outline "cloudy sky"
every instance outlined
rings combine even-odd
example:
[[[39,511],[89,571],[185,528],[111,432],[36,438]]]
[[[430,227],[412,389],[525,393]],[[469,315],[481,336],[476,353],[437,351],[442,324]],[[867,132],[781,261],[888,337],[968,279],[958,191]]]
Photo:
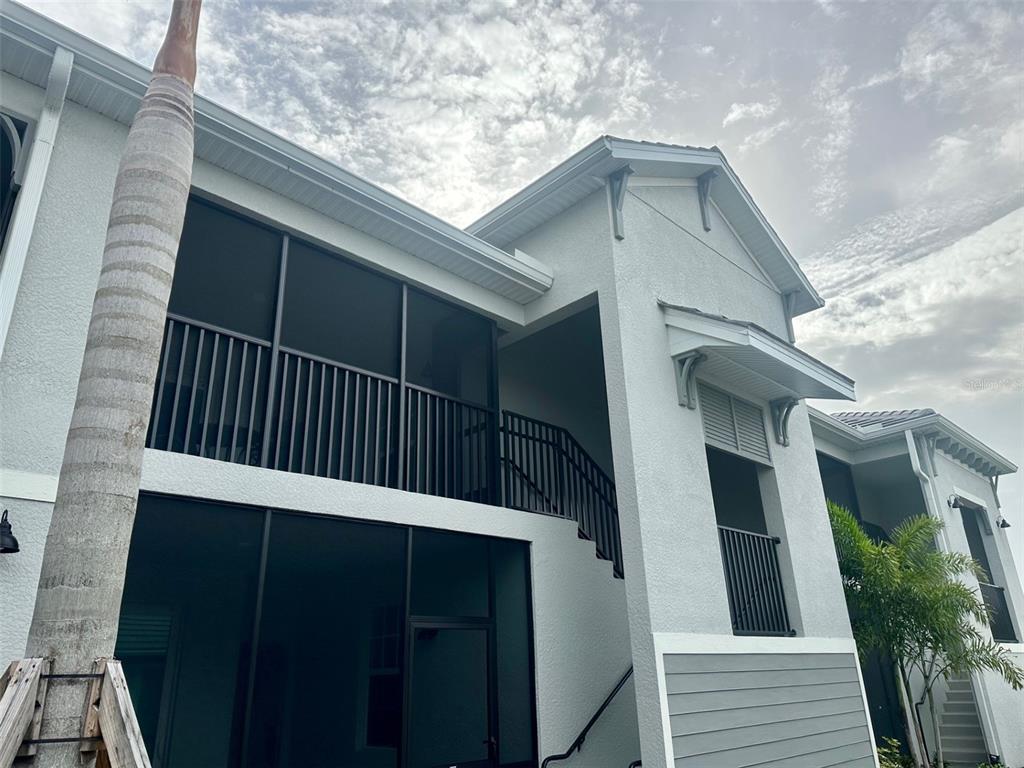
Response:
[[[932,406],[1024,466],[1024,17],[1021,6],[955,2],[730,2],[714,3],[468,2],[249,2],[205,0],[198,91],[462,226],[600,134],[721,147],[829,305],[798,322],[799,343],[857,380],[862,409]],[[151,64],[162,33],[168,3],[30,1],[31,6],[145,64]],[[1019,551],[1024,553],[1024,482],[1015,478],[1003,483],[1003,501]]]

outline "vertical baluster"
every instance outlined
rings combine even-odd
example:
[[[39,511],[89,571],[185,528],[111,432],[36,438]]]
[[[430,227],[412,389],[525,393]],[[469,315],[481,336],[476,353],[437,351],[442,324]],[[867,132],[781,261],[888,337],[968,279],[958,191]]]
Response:
[[[206,456],[207,435],[209,420],[209,413],[212,397],[214,377],[218,358],[218,347],[220,334],[214,334],[214,340],[209,373],[208,378],[208,385],[206,394],[204,398],[204,406],[202,418],[202,426],[199,456]]]
[[[778,566],[777,549],[774,539],[765,539],[763,544],[766,573],[769,585],[768,595],[771,611],[774,631],[781,632],[786,632],[787,618],[781,603],[781,594],[782,590],[781,577]]]
[[[327,364],[320,363],[320,377],[318,401],[316,412],[316,425],[313,474],[320,477],[321,437],[325,413],[324,412],[324,392]]]
[[[381,392],[382,382],[378,378],[376,389],[375,419],[374,428],[374,458],[373,481],[374,485],[379,485],[380,453],[381,411],[381,403],[382,397]]]
[[[765,606],[766,622],[765,630],[774,631],[779,631],[777,614],[774,603],[775,589],[773,574],[768,559],[769,553],[767,547],[769,540],[765,538],[757,538],[757,544],[759,565],[762,571],[762,586],[761,590]]]
[[[166,450],[171,451],[173,444],[173,440],[176,429],[176,423],[178,406],[182,387],[182,380],[184,373],[184,368],[185,360],[188,350],[188,339],[190,327],[188,324],[183,324],[183,338],[178,368],[177,377],[175,384],[175,392],[173,400],[167,441]]]
[[[203,355],[205,343],[205,329],[201,328],[198,335],[196,359],[193,371],[191,390],[188,407],[186,421],[185,435],[183,447],[183,453],[190,454],[190,440],[192,424],[194,419],[194,408],[200,370],[203,359]]]
[[[283,426],[284,422],[285,404],[288,385],[288,381],[290,377],[290,355],[287,353],[280,353],[281,365],[281,373],[279,377],[280,385],[280,390],[278,396],[278,420],[277,424],[274,469],[281,469],[281,451],[284,440]]]
[[[402,436],[403,443],[402,448],[405,451],[403,487],[407,490],[414,490],[410,483],[411,472],[412,442],[412,436],[413,432],[411,418],[412,418],[413,392],[410,388],[405,388],[401,395],[405,401],[405,412],[406,416],[404,426],[406,434]]]
[[[244,389],[244,380],[246,376],[246,362],[249,342],[242,342],[242,347],[237,386],[236,388],[234,417],[232,435],[229,452],[229,461],[236,461],[237,442],[241,412],[242,397]]]
[[[417,492],[424,493],[422,470],[425,447],[424,440],[425,429],[424,416],[424,406],[425,394],[416,389],[415,394],[416,431],[414,445],[414,473],[412,479],[412,488]]]
[[[451,402],[446,399],[443,402],[442,416],[443,432],[442,441],[444,448],[443,454],[444,458],[442,468],[442,474],[443,482],[442,495],[450,498],[451,494],[450,489],[450,447],[451,437],[449,427],[449,422],[451,406]]]
[[[385,455],[384,478],[384,485],[388,487],[392,487],[390,474],[392,443],[392,395],[396,385],[388,381],[386,388],[387,395],[386,406],[386,440]]]
[[[333,453],[336,416],[337,375],[338,371],[337,367],[332,367],[331,372],[331,397],[327,448],[326,471],[326,477],[333,477]]]
[[[253,371],[253,375],[250,396],[250,409],[245,448],[245,464],[249,465],[252,454],[252,441],[255,421],[256,405],[258,400],[259,384],[262,374],[262,346],[257,344]],[[261,441],[267,439],[267,435],[261,435]],[[269,380],[267,386],[267,395],[269,398]]]
[[[341,428],[339,442],[339,464],[338,475],[339,479],[346,479],[344,474],[345,460],[345,449],[348,442],[347,436],[349,389],[350,373],[347,369],[344,373],[342,408],[342,413]],[[353,479],[350,474],[347,479]],[[354,444],[351,449],[354,453]]]
[[[763,598],[763,576],[759,567],[756,543],[756,538],[752,536],[744,536],[753,580],[752,591],[756,608],[757,624],[757,631],[764,631],[769,625]]]
[[[369,377],[363,376],[364,384],[365,401],[364,410],[363,441],[363,456],[362,479],[362,483],[368,483],[368,471],[370,455],[370,402],[372,394],[371,381]]]
[[[224,423],[231,368],[232,364],[234,340],[233,337],[229,337],[224,367],[222,393],[217,426],[215,450],[214,457],[219,459],[221,443],[223,436]]]
[[[291,420],[290,425],[287,462],[285,466],[286,471],[294,471],[295,445],[299,422],[298,417],[298,404],[300,400],[300,390],[302,378],[303,361],[301,357],[295,356],[295,371],[293,388]]]
[[[352,447],[350,469],[350,479],[355,482],[357,479],[356,469],[358,450],[357,452],[359,437],[360,387],[360,380],[363,378],[361,374],[353,374],[353,414]],[[365,443],[363,448],[365,451]]]
[[[159,429],[159,423],[161,419],[162,400],[166,383],[167,368],[175,325],[175,320],[168,319],[165,329],[164,345],[156,394],[156,400],[153,415],[151,419],[150,432],[147,446],[153,449],[156,445],[156,439]]]
[[[314,361],[311,359],[306,359],[306,366],[305,404],[301,419],[301,446],[299,454],[300,458],[299,466],[297,471],[300,473],[306,473],[307,461],[307,453],[309,438],[309,433],[311,426],[311,416],[313,371]]]

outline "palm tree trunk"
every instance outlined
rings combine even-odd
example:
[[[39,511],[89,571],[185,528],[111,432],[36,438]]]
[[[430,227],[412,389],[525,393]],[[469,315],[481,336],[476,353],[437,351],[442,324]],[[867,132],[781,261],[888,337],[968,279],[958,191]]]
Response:
[[[893,662],[894,670],[898,685],[901,705],[904,710],[904,718],[908,749],[920,768],[927,768],[930,762],[925,746],[925,742],[913,703],[912,689],[907,672],[903,664],[898,660]]]
[[[46,543],[26,655],[52,657],[54,673],[89,673],[95,658],[113,656],[127,557],[137,501],[145,441],[175,260],[190,186],[193,158],[195,46],[201,0],[174,0],[166,36],[148,88],[130,129],[116,179],[98,286],[95,295],[75,404],[65,449],[53,514]],[[52,680],[48,691],[41,735],[46,738],[79,736],[86,688],[82,681]],[[37,766],[79,766],[79,744],[42,746],[36,761]]]
[[[935,741],[936,759],[936,763],[937,768],[943,768],[945,765],[943,749],[941,738],[941,727],[937,715],[934,700],[934,695],[931,685],[927,690],[927,696],[929,711],[932,721],[933,730]]]

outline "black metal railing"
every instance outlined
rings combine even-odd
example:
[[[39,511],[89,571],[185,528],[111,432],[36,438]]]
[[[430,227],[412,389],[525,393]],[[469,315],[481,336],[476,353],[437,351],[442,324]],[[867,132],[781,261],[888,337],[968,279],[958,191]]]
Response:
[[[999,642],[1016,643],[1018,640],[1013,625],[1006,596],[1003,588],[992,584],[981,582],[979,586],[983,600],[989,611],[990,615],[989,623],[993,639]]]
[[[270,344],[262,340],[230,333],[203,324],[168,315],[147,446],[154,448],[246,464],[260,465],[263,448],[265,411],[269,388]]]
[[[494,464],[493,432],[495,420],[490,409],[413,385],[406,385],[406,416],[404,488],[414,492],[486,503],[498,503],[492,468]]]
[[[616,576],[622,576],[622,557],[614,483],[566,429],[505,411],[500,425],[497,410],[389,377],[169,313],[166,327],[147,445],[152,448],[299,473],[382,486],[560,516],[575,521],[582,536],[594,542],[599,556],[612,562]]]
[[[584,743],[591,730],[619,692],[624,686],[633,673],[633,666],[630,666],[619,680],[614,688],[606,697],[565,752],[546,756],[541,763],[541,768],[547,768],[551,762],[567,760],[574,752],[581,751]]]
[[[614,573],[621,577],[623,570],[615,484],[566,429],[509,411],[503,411],[501,433],[504,504],[511,508],[560,516],[576,521],[581,535],[595,543],[598,556],[612,562]]]
[[[738,635],[772,635],[787,636],[793,634],[787,611],[777,551],[780,541],[777,537],[719,526],[719,535],[734,633]]]
[[[268,429],[270,444],[267,466],[280,470],[398,488],[398,383],[396,379],[374,374],[283,347],[279,353],[274,386],[274,399]]]

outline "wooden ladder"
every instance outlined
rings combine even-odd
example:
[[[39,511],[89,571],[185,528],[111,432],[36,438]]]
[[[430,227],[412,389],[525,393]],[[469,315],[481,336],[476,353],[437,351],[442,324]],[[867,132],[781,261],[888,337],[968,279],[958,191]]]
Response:
[[[29,658],[12,662],[0,678],[0,768],[10,768],[15,758],[35,755],[40,745],[55,742],[40,737],[43,710],[49,681],[53,679],[79,679],[88,683],[82,732],[79,737],[62,738],[58,741],[79,741],[81,752],[97,752],[97,768],[151,768],[120,662],[112,659],[100,659],[95,662],[92,673],[83,675],[50,675],[51,661],[43,658]]]

